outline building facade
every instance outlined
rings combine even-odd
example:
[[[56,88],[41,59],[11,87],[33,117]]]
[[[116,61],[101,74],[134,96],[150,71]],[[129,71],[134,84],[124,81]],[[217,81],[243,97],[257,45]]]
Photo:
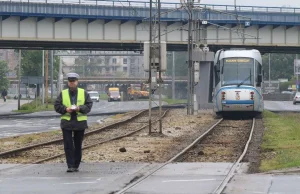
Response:
[[[94,76],[105,76],[124,77],[128,77],[132,76],[137,77],[144,77],[145,73],[144,74],[144,69],[143,56],[129,56],[132,55],[136,55],[137,53],[130,51],[93,51],[89,52],[83,51],[70,51],[69,53],[75,56],[62,56],[63,68],[63,73],[66,74],[72,71],[74,71],[79,74],[83,77]],[[76,54],[81,54],[81,56],[76,56]],[[125,56],[119,56],[121,55],[127,55]]]

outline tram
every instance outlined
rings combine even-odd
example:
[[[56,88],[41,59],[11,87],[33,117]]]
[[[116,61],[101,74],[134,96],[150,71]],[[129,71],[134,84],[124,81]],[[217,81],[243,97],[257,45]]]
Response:
[[[216,52],[214,60],[213,87],[214,85],[213,94],[213,104],[214,112],[219,116],[230,116],[231,113],[243,113],[255,115],[260,115],[264,108],[262,92],[263,80],[262,58],[260,52],[257,50],[223,50],[223,49]]]

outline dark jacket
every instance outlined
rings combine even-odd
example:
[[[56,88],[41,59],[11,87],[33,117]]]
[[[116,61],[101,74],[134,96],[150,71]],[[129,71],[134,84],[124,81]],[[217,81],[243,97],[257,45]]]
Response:
[[[3,97],[6,96],[7,96],[7,91],[4,89],[1,94]]]
[[[77,121],[77,117],[76,112],[72,112],[71,115],[71,120],[69,121],[65,120],[61,120],[61,128],[65,130],[83,130],[87,128],[88,128],[87,121]],[[88,93],[85,90],[85,100],[84,105],[79,106],[80,108],[79,112],[86,114],[90,112],[92,107],[93,103]],[[61,114],[62,115],[66,113],[66,109],[67,107],[62,104],[62,93],[60,93],[55,102],[54,107],[56,112]],[[76,105],[77,101],[77,89],[74,91],[69,90],[70,98],[72,104],[72,97],[76,96],[74,104],[75,103]]]

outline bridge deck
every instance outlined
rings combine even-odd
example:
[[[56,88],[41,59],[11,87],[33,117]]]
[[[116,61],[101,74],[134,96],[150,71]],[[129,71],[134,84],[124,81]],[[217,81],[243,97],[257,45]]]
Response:
[[[25,18],[28,17],[40,17],[40,19],[47,17],[57,18],[57,20],[64,18],[81,19],[89,19],[90,22],[97,19],[129,21],[127,20],[138,21],[147,20],[149,16],[149,2],[125,1],[111,1],[107,0],[103,1],[77,1],[81,4],[61,3],[54,3],[50,1],[44,2],[42,1],[36,2],[29,0],[25,2],[5,1],[0,1],[0,15],[4,18],[11,16],[21,16]],[[255,6],[237,6],[237,10],[236,12],[234,6],[228,5],[204,5],[196,4],[199,10],[195,12],[195,18],[202,18],[218,24],[237,24],[235,13],[245,17],[238,18],[243,23],[251,20],[251,24],[256,25],[277,25],[296,26],[300,25],[300,8],[261,7]],[[187,13],[184,9],[180,9],[182,4],[174,3],[162,3],[162,12],[169,12],[162,15],[161,20],[167,22],[175,22],[177,21],[186,22],[188,17]],[[221,12],[225,11],[233,15],[228,15]],[[171,11],[170,10],[178,7],[179,10]],[[200,11],[201,6],[205,11]]]

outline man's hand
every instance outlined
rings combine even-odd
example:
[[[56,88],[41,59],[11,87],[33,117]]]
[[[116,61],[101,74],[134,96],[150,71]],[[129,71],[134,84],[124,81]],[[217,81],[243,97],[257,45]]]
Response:
[[[80,108],[79,105],[76,109],[76,112],[79,112]]]
[[[66,110],[69,114],[70,113],[74,111],[70,108],[66,108]]]

